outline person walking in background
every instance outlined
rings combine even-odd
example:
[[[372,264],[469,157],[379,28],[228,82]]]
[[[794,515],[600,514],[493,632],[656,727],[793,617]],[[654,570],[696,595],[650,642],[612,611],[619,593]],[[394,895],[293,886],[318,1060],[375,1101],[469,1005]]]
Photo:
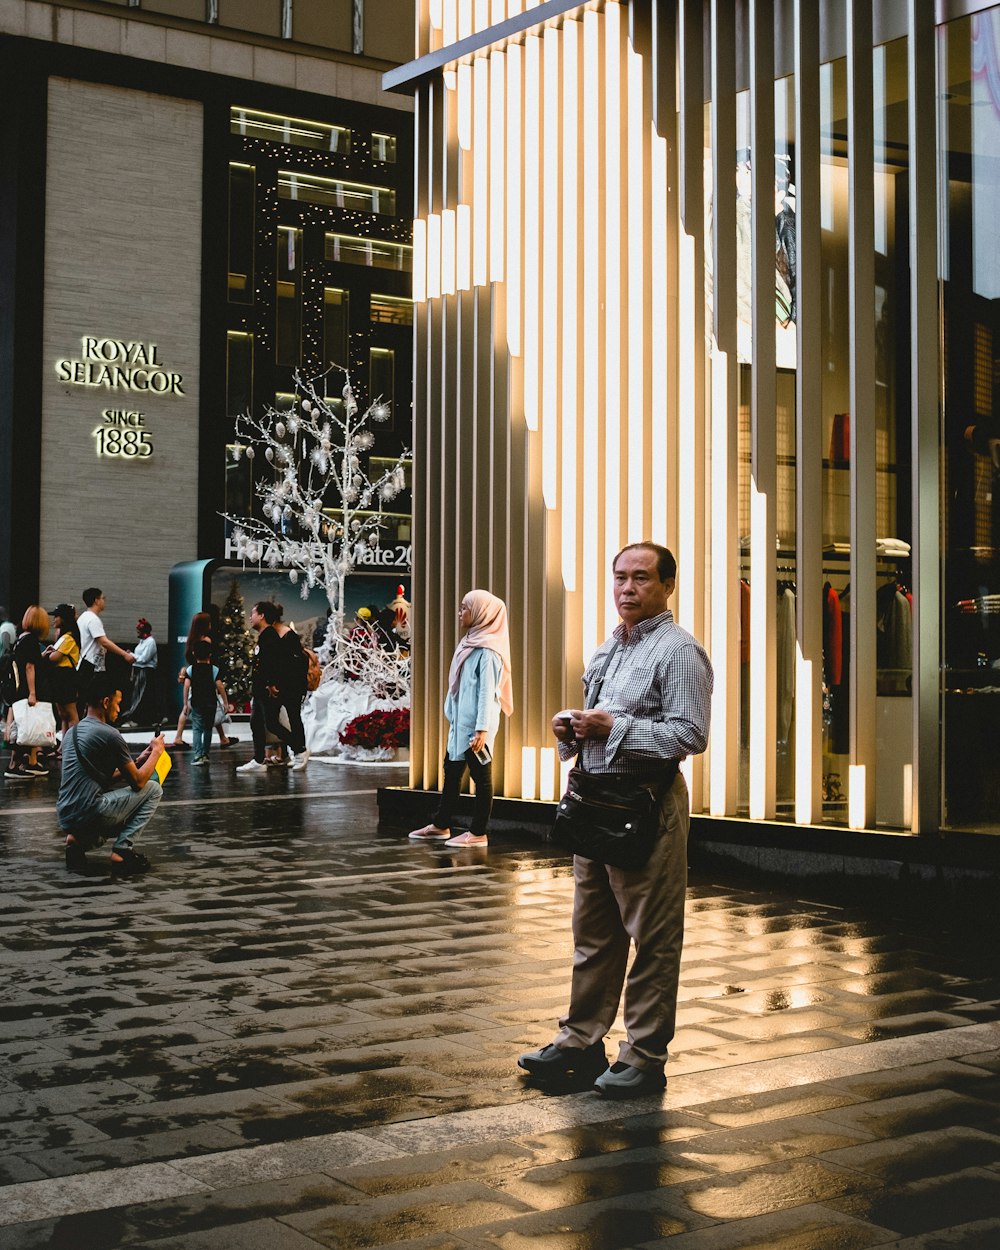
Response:
[[[122,695],[113,678],[104,673],[93,676],[85,695],[89,712],[64,738],[62,773],[56,809],[59,825],[66,834],[65,857],[68,870],[87,872],[86,852],[114,836],[111,858],[112,876],[128,876],[145,871],[151,866],[147,857],[134,850],[134,840],[151,819],[162,797],[162,788],[154,770],[164,750],[164,738],[159,734],[134,761],[121,734],[113,725],[118,715]],[[123,787],[114,786],[120,779],[129,783]]]
[[[193,738],[193,765],[207,765],[209,761],[208,755],[215,718],[220,699],[230,712],[233,710],[219,673],[219,668],[212,664],[212,646],[210,638],[200,638],[194,642],[194,662],[186,669],[185,682],[185,705],[190,707]]]
[[[78,664],[79,683],[81,691],[86,691],[90,678],[97,672],[103,672],[106,668],[106,654],[110,652],[117,655],[130,665],[134,662],[134,654],[120,647],[107,637],[101,616],[107,605],[103,591],[92,586],[82,593],[86,609],[78,618],[81,657]]]
[[[13,704],[25,699],[31,707],[51,700],[48,691],[48,665],[42,656],[41,641],[47,637],[49,630],[49,614],[40,605],[30,605],[22,618],[22,630],[14,646],[13,655],[20,678]],[[39,757],[38,746],[24,747],[14,745],[5,775],[9,780],[48,777],[49,769]]]
[[[687,879],[688,791],[678,765],[686,756],[704,751],[708,740],[713,676],[710,660],[696,639],[675,624],[666,604],[675,587],[676,563],[670,551],[649,541],[626,546],[613,561],[614,596],[621,623],[593,655],[584,675],[586,709],[560,714],[551,722],[562,760],[574,758],[589,773],[616,775],[657,785],[660,796],[659,831],[650,859],[642,868],[626,870],[578,855],[574,855],[573,964],[570,1003],[552,1043],[519,1057],[519,1066],[542,1084],[561,1089],[589,1084],[606,1097],[631,1097],[662,1090],[668,1045],[674,1034]],[[620,1045],[618,1059],[609,1069],[603,1041],[616,1020],[631,942],[636,951],[626,982],[624,1016],[627,1040]]]
[[[0,606],[0,657],[13,651],[17,636],[17,630],[13,623],[8,618],[7,608]]]
[[[80,695],[77,667],[80,657],[80,639],[75,610],[72,605],[61,603],[52,611],[55,633],[55,642],[44,650],[43,657],[52,665],[48,678],[53,703],[56,707],[64,734],[79,719],[77,703]]]
[[[137,643],[134,651],[135,657],[132,672],[132,686],[128,709],[122,713],[122,729],[132,729],[144,724],[158,726],[160,722],[159,701],[156,696],[156,671],[158,659],[157,645],[151,625],[145,618],[140,618],[136,625]]]
[[[200,639],[206,639],[212,644],[212,627],[210,613],[202,611],[194,614],[185,647],[185,662],[178,674],[178,683],[184,685],[187,667],[195,662],[194,645]],[[172,748],[180,750],[188,749],[183,739],[183,734],[189,714],[189,707],[185,699],[178,721],[174,739],[170,744]],[[224,748],[233,745],[234,740],[226,735],[224,725],[220,723],[216,726],[219,734],[220,746]]]
[[[444,762],[444,782],[438,807],[429,824],[408,834],[415,841],[442,841],[449,847],[487,846],[487,827],[492,807],[492,746],[499,727],[501,712],[510,716],[513,710],[510,647],[506,605],[501,599],[480,588],[467,593],[460,603],[459,622],[464,634],[452,658],[444,710],[450,727]],[[467,768],[476,788],[474,812],[470,830],[451,837],[451,818]]]
[[[279,700],[286,713],[289,724],[289,746],[293,757],[291,766],[294,772],[305,768],[309,758],[301,714],[302,703],[307,691],[306,678],[308,663],[300,635],[283,621],[283,606],[277,603],[278,618],[274,627],[279,636],[280,645],[279,658]]]
[[[250,626],[259,636],[254,652],[254,668],[252,682],[252,707],[250,723],[254,750],[254,757],[236,769],[237,774],[263,773],[268,769],[265,760],[268,733],[276,737],[284,748],[290,741],[290,732],[280,721],[281,702],[280,695],[281,668],[281,640],[275,625],[280,619],[281,611],[278,605],[267,600],[254,604],[250,614]]]

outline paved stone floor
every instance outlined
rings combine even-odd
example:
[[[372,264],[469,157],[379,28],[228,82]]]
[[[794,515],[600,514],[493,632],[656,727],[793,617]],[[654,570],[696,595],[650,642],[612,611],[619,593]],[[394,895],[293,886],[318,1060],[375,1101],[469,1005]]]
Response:
[[[997,1249],[1000,1244],[1000,982],[994,929],[929,914],[899,921],[886,905],[820,901],[692,878],[679,1021],[664,1095],[622,1105],[588,1092],[550,1098],[518,1079],[516,1054],[548,1040],[568,987],[569,866],[532,842],[497,838],[489,849],[454,853],[409,843],[397,830],[377,828],[375,786],[403,781],[399,770],[313,763],[305,774],[235,778],[245,747],[218,753],[204,771],[180,757],[144,845],[156,871],[129,882],[66,873],[54,820],[55,781],[7,784],[0,793],[0,943],[4,973],[0,1027],[0,1247],[294,1250],[322,1247],[537,1250],[667,1247],[671,1250]]]

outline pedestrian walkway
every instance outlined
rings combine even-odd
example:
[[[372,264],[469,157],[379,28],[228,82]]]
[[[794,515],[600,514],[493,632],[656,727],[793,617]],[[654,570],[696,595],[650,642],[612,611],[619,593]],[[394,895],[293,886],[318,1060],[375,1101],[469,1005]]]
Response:
[[[396,830],[376,829],[375,786],[399,781],[398,769],[311,765],[307,773],[235,778],[241,747],[196,770],[179,758],[143,847],[156,864],[151,876],[122,882],[66,874],[54,822],[54,780],[4,790],[0,799],[0,946],[7,975],[0,1027],[0,1247],[135,1247],[266,1250],[369,1246],[565,1250],[663,1246],[683,1250],[1000,1247],[1000,973],[989,927],[945,929],[939,916],[901,925],[892,916],[705,880],[691,881],[679,1020],[665,1095],[622,1105],[585,1093],[550,1098],[517,1076],[516,1055],[549,1039],[566,995],[570,957],[568,865],[526,839],[455,853],[410,843]]]

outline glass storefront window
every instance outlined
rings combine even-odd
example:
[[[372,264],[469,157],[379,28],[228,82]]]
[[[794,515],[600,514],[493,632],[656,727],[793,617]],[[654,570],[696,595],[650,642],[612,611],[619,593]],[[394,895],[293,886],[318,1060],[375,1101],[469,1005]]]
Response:
[[[944,532],[943,573],[943,819],[947,826],[1000,833],[1000,782],[995,747],[1000,719],[1000,233],[997,226],[1000,178],[1000,7],[940,27],[938,48],[939,90],[942,363],[943,397],[942,431]]]
[[[325,257],[328,261],[408,272],[412,271],[412,246],[378,239],[327,233],[325,237]]]
[[[370,319],[371,323],[411,326],[413,322],[413,301],[407,298],[373,293],[370,300]]]
[[[324,339],[324,366],[335,365],[345,368],[349,366],[349,292],[343,289],[326,287],[324,293],[323,327]]]
[[[228,273],[228,302],[249,304],[254,302],[255,177],[254,166],[239,163],[230,163],[229,190]]]
[[[396,205],[395,191],[391,188],[376,185],[357,183],[290,170],[280,170],[278,176],[278,193],[280,198],[328,207],[344,208],[386,215],[395,215]]]
[[[385,163],[395,163],[397,156],[397,141],[395,136],[384,133],[373,132],[371,137],[372,141],[372,155],[374,160]]]
[[[391,429],[394,398],[394,384],[395,352],[391,349],[372,347],[369,352],[369,402],[383,404],[389,411],[390,416],[386,426]]]
[[[351,150],[351,131],[347,128],[318,121],[294,118],[252,109],[233,107],[230,111],[230,130],[232,134],[347,156]]]
[[[302,318],[302,230],[280,227],[277,232],[277,254],[275,362],[280,365],[298,366],[301,360]]]

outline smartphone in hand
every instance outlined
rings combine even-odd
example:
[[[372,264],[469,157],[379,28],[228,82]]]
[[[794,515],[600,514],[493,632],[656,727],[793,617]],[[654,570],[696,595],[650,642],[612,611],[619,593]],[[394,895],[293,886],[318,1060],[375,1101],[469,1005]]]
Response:
[[[485,765],[491,762],[492,758],[492,754],[488,744],[484,743],[483,747],[478,751],[474,751],[473,755],[480,764]]]

